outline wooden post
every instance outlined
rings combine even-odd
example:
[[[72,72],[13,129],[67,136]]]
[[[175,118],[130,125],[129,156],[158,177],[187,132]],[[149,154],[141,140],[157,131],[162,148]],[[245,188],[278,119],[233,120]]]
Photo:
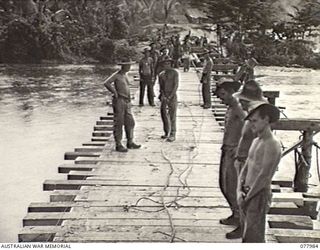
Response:
[[[297,192],[307,192],[308,190],[308,184],[309,172],[311,164],[312,155],[313,135],[312,131],[303,131],[302,152],[302,157],[299,157],[298,166],[298,168],[295,174],[294,181],[294,191]]]
[[[265,91],[262,93],[265,95],[263,96],[267,98],[269,103],[275,105],[276,101],[276,98],[278,98],[280,93],[278,92],[280,91]]]
[[[275,105],[275,97],[269,97],[268,100],[269,103]]]

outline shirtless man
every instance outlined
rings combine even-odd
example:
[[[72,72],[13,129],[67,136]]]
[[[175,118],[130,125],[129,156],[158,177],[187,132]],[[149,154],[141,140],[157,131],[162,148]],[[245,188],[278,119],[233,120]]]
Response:
[[[205,52],[205,62],[202,74],[201,80],[202,86],[203,106],[204,109],[207,109],[211,107],[211,74],[213,65],[213,61],[210,56],[210,51],[206,51],[208,52]]]
[[[255,80],[250,80],[244,84],[242,89],[238,92],[233,95],[234,97],[238,99],[241,105],[243,110],[246,112],[250,111],[249,109],[253,106],[255,102],[263,102],[268,103],[267,99],[263,97],[263,92],[258,82],[254,81]],[[247,158],[248,152],[253,140],[256,136],[250,128],[250,121],[245,121],[244,127],[243,127],[236,155],[236,160],[235,165],[239,174]]]
[[[150,53],[148,49],[145,49],[143,53],[144,53],[144,57],[140,60],[139,65],[140,84],[140,88],[139,105],[142,106],[144,105],[144,99],[145,89],[147,86],[147,91],[148,101],[150,106],[155,106],[154,101],[154,81],[153,83],[154,69],[153,60],[150,56]]]
[[[176,121],[177,101],[177,97],[176,93],[178,88],[179,80],[179,75],[178,71],[172,68],[172,64],[173,60],[168,56],[165,56],[162,61],[164,70],[160,73],[159,78],[160,90],[161,112],[161,116],[163,123],[164,135],[160,138],[167,139],[168,142],[172,142],[175,141],[176,131]]]
[[[246,116],[246,115],[237,99],[232,96],[240,87],[240,83],[232,80],[224,80],[222,79],[217,83],[216,94],[228,107],[225,117],[225,124],[223,140],[223,144],[221,150],[221,156],[219,172],[219,185],[221,190],[229,205],[232,212],[232,215],[227,218],[219,220],[221,224],[238,226],[240,222],[240,218],[236,195],[237,181],[238,175],[234,166],[235,155],[241,134],[238,132],[242,129],[244,121],[243,120]],[[226,235],[227,239],[228,235]]]
[[[243,110],[247,113],[252,105],[256,102],[266,102],[267,104],[267,99],[263,97],[263,92],[259,84],[255,81],[251,80],[244,84],[241,90],[233,95],[234,97],[238,99],[241,105]],[[236,152],[234,165],[239,177],[240,172],[244,165],[247,159],[249,149],[254,139],[257,136],[251,129],[250,121],[246,120],[244,124],[241,132],[241,136]],[[227,239],[232,239],[241,238],[242,234],[241,233],[241,225],[240,225],[232,231],[226,234]],[[243,224],[241,220],[239,224]]]
[[[129,85],[129,80],[127,74],[129,72],[132,62],[124,62],[118,64],[121,65],[121,69],[113,74],[108,78],[104,82],[104,86],[113,94],[113,98],[112,102],[114,114],[114,130],[113,132],[116,145],[116,151],[121,152],[126,152],[130,149],[137,149],[141,147],[141,145],[138,145],[133,142],[133,131],[135,123],[131,110],[131,101]],[[124,126],[126,134],[127,140],[127,149],[121,144],[123,127]]]
[[[271,200],[271,181],[281,157],[281,146],[280,144],[271,131],[270,124],[277,121],[279,119],[280,111],[274,106],[264,102],[256,102],[246,118],[246,120],[250,121],[252,131],[258,135],[258,136],[253,142],[250,148],[247,161],[240,173],[237,190],[237,198],[240,209],[241,216],[244,222],[242,236],[243,242],[253,242],[260,243],[265,242],[265,229],[266,215],[268,211]]]

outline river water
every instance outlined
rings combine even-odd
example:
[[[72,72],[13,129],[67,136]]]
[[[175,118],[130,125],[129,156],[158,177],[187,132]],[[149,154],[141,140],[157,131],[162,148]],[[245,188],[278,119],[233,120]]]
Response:
[[[26,215],[28,205],[32,202],[41,202],[48,201],[48,193],[42,191],[42,185],[45,179],[65,179],[64,175],[56,173],[58,165],[64,162],[63,158],[65,151],[71,151],[85,142],[90,140],[94,124],[98,117],[104,114],[107,92],[100,82],[114,70],[105,66],[82,65],[37,66],[15,65],[1,65],[0,70],[0,163],[1,170],[0,179],[0,242],[16,242],[18,232],[22,225],[22,219]],[[270,67],[259,67],[257,71],[258,79],[263,85],[263,90],[279,90],[281,94],[276,104],[286,107],[286,114],[292,118],[320,118],[320,90],[318,86],[320,82],[320,71],[313,70]],[[296,133],[278,133],[286,146],[290,146],[300,135]],[[312,184],[317,185],[316,174],[313,174]]]

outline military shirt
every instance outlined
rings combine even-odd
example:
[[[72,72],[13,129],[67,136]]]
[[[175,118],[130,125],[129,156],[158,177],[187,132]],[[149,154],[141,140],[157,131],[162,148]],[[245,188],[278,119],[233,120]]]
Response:
[[[153,59],[150,57],[146,58],[142,58],[139,63],[139,70],[140,74],[144,76],[148,76],[152,75],[153,68],[154,62],[153,64]]]

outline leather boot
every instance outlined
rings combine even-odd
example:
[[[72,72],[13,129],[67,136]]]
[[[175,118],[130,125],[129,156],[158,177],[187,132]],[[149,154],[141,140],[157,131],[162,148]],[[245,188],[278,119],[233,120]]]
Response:
[[[229,239],[237,239],[242,237],[241,227],[239,225],[237,228],[230,232],[226,234],[226,238]]]
[[[126,148],[121,144],[117,145],[116,146],[116,151],[121,152],[128,152],[128,149]]]
[[[234,216],[234,214],[233,214],[227,218],[223,219],[222,218],[219,222],[221,223],[219,224],[228,225],[233,225],[238,226],[239,224],[239,218]]]
[[[129,142],[131,143],[127,143],[127,148],[130,149],[138,149],[142,146],[137,144],[136,144],[133,142]]]
[[[175,134],[173,133],[171,134],[170,134],[166,141],[171,142],[175,141]]]

